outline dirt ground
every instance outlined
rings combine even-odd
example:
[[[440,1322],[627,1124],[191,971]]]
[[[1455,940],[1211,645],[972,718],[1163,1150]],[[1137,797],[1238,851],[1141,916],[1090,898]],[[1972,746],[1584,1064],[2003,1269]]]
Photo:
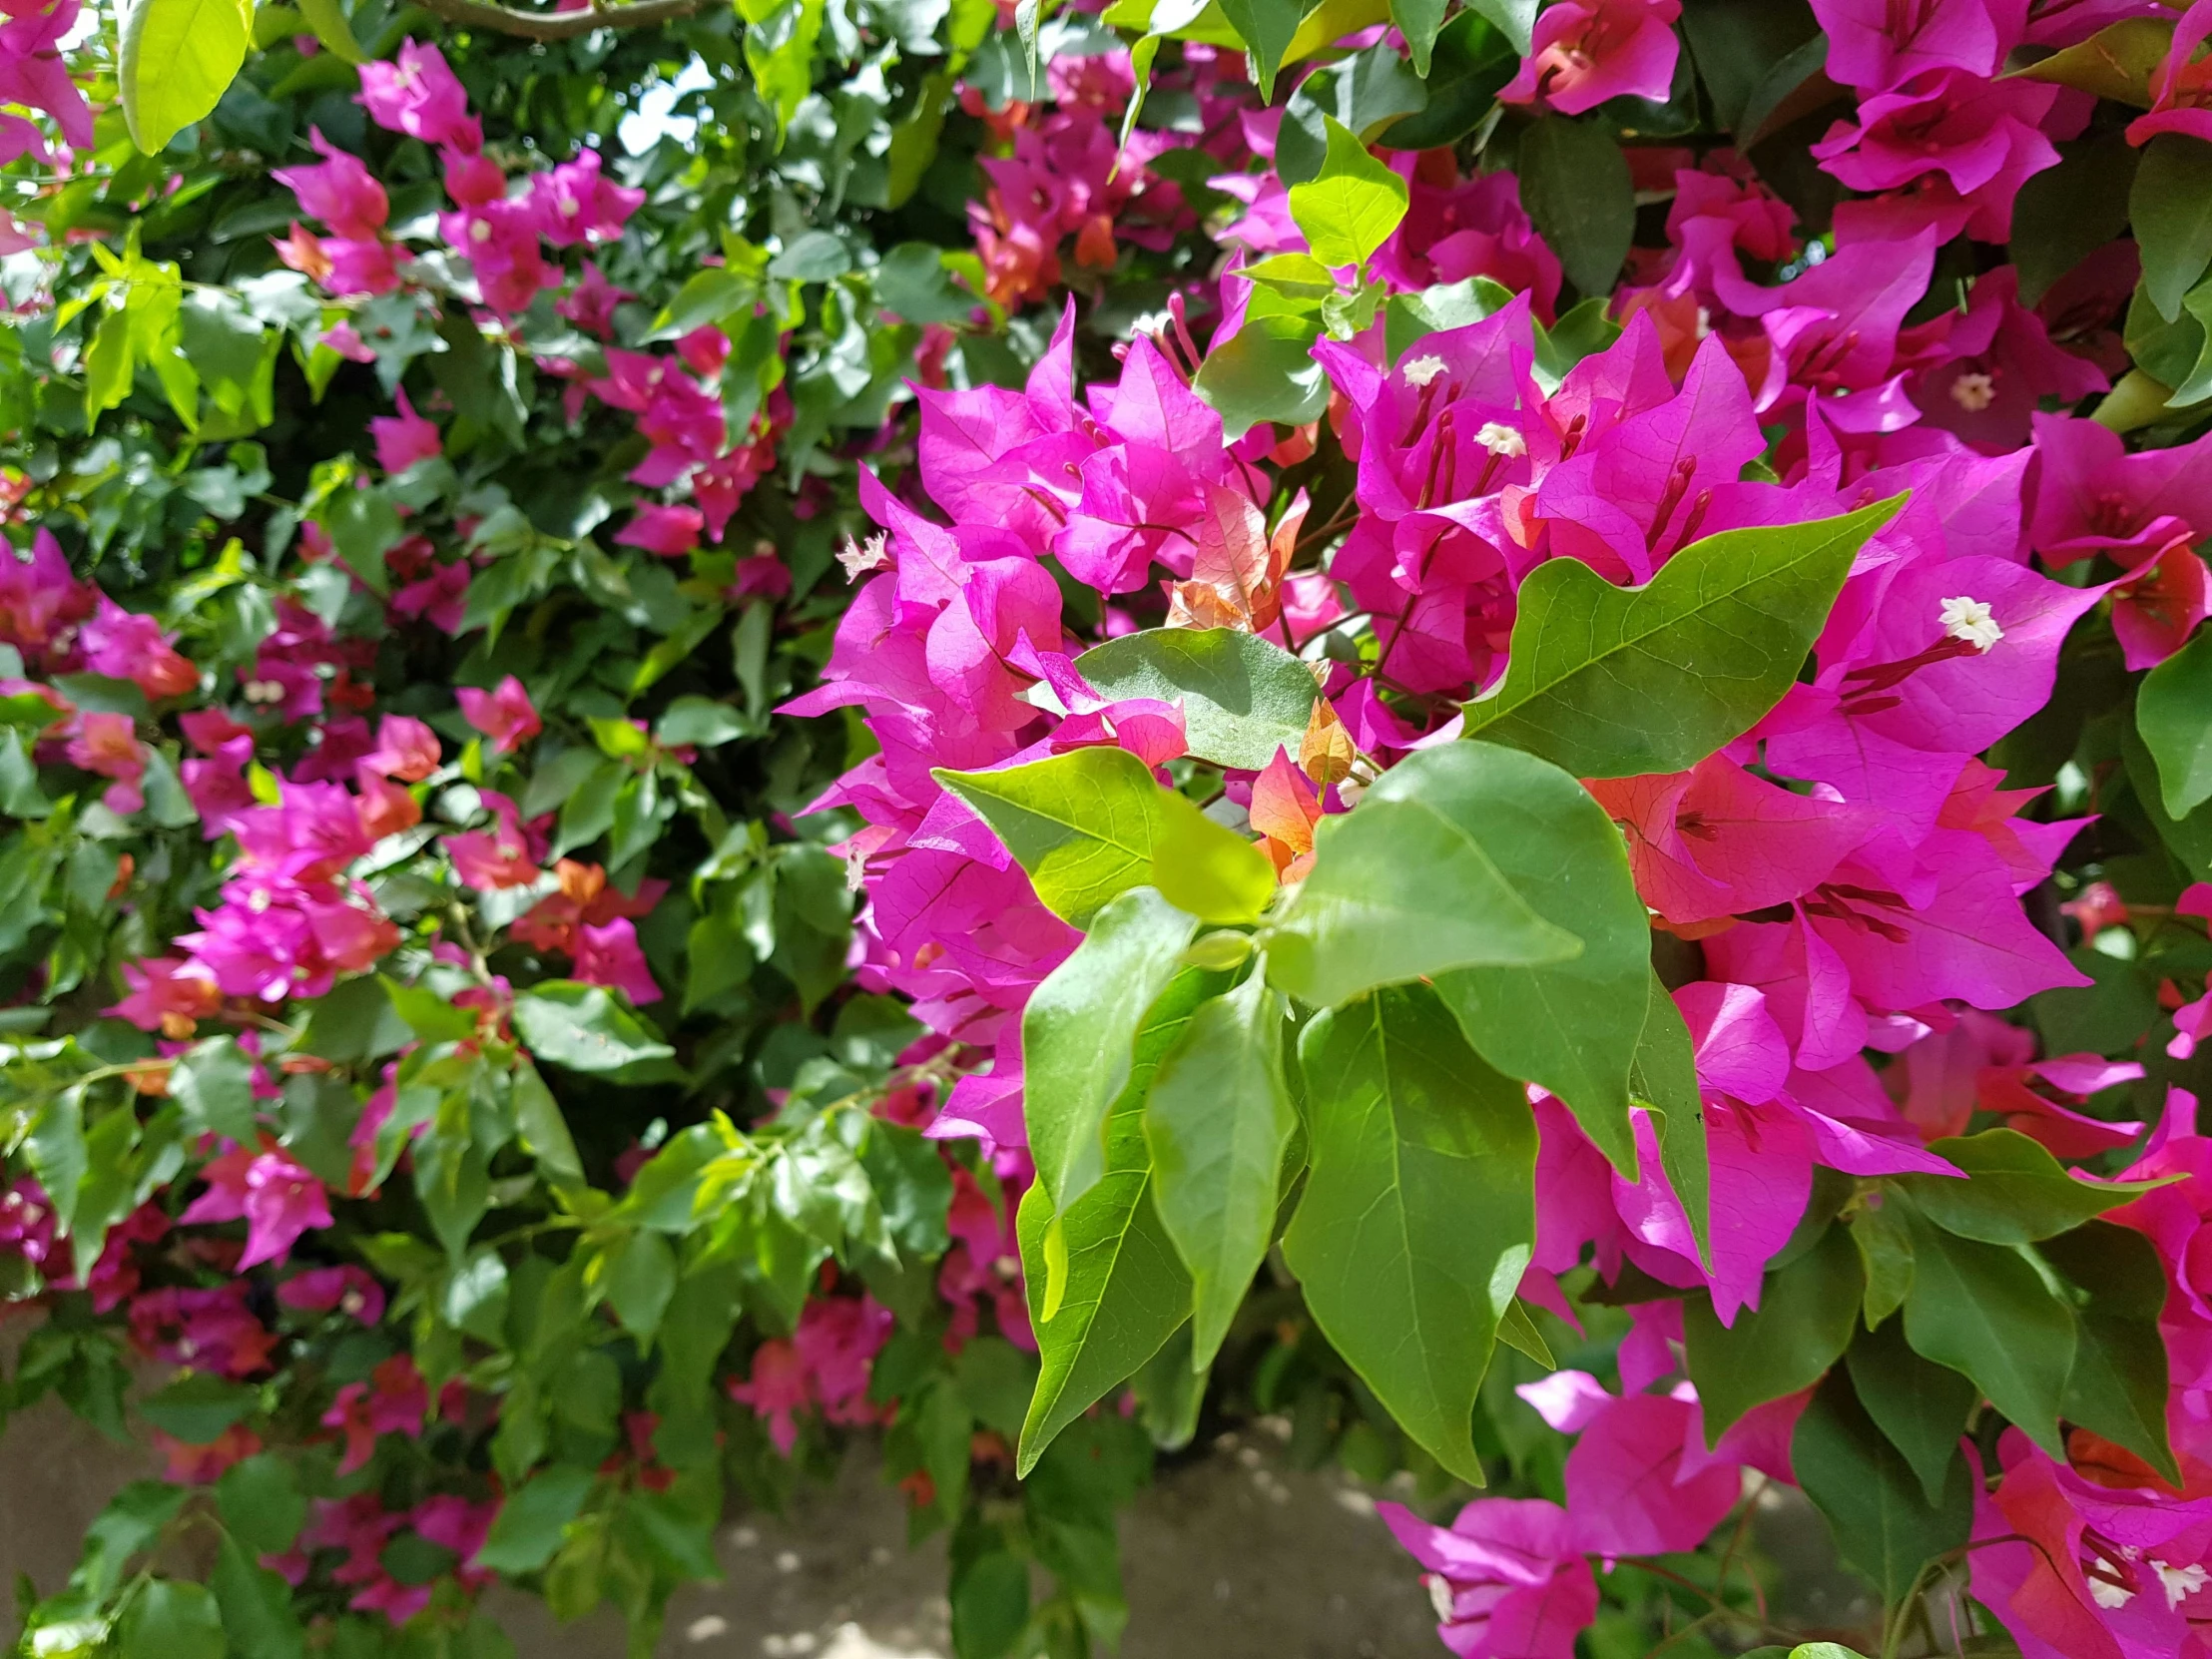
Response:
[[[1132,1659],[1432,1659],[1442,1654],[1416,1570],[1388,1537],[1368,1494],[1333,1474],[1310,1474],[1286,1466],[1264,1432],[1244,1441],[1226,1435],[1206,1456],[1165,1471],[1125,1517],[1121,1536],[1131,1613],[1121,1652]],[[906,1550],[902,1498],[881,1482],[869,1456],[855,1452],[835,1485],[810,1493],[788,1518],[734,1515],[720,1543],[726,1581],[677,1596],[659,1653],[674,1659],[948,1659],[942,1538]],[[84,1526],[120,1484],[146,1468],[49,1400],[7,1423],[0,1451],[0,1576],[27,1573],[44,1593],[57,1589],[74,1562]],[[623,1659],[620,1620],[603,1616],[560,1628],[530,1599],[513,1595],[495,1604],[523,1659]]]

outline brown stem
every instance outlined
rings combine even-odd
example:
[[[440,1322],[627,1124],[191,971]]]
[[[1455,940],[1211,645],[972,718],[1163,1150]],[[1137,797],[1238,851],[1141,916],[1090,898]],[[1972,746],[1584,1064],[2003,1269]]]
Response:
[[[692,15],[701,10],[704,0],[629,0],[625,3],[602,6],[596,2],[587,9],[564,12],[541,12],[488,3],[484,0],[419,0],[424,8],[450,23],[495,31],[542,42],[572,39],[601,28],[640,28],[657,26]]]

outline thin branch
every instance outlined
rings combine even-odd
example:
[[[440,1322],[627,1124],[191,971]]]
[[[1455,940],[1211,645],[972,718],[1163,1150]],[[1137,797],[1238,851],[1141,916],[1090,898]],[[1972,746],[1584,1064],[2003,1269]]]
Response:
[[[489,3],[484,0],[419,0],[428,11],[453,24],[481,28],[543,42],[572,39],[602,28],[640,28],[657,26],[695,14],[703,8],[704,0],[630,0],[626,3],[603,6],[595,3],[587,9],[558,12],[542,12]]]

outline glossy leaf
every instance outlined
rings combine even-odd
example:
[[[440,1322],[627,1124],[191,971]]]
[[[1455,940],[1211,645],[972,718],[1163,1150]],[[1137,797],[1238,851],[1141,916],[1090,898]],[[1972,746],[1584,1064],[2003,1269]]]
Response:
[[[1318,419],[1327,407],[1330,385],[1322,366],[1310,353],[1321,332],[1318,317],[1271,313],[1249,316],[1239,331],[1210,350],[1194,379],[1192,388],[1222,416],[1225,435],[1233,440],[1263,420],[1296,426]]]
[[[1721,1326],[1708,1299],[1692,1296],[1683,1305],[1688,1376],[1697,1384],[1708,1447],[1750,1409],[1812,1385],[1843,1355],[1858,1321],[1864,1279],[1857,1252],[1843,1229],[1831,1226],[1812,1250],[1767,1278],[1758,1310],[1740,1309],[1732,1327]]]
[[[1861,1256],[1867,1281],[1862,1314],[1869,1329],[1879,1327],[1901,1308],[1911,1288],[1915,1272],[1914,1247],[1902,1204],[1869,1204],[1854,1215],[1848,1227]]]
[[[211,113],[237,75],[251,41],[252,0],[135,0],[124,20],[117,70],[118,89],[131,137],[140,150],[149,154],[163,150],[177,133]]]
[[[1517,168],[1523,202],[1536,227],[1557,254],[1568,278],[1585,295],[1609,294],[1627,257],[1635,226],[1634,189],[1626,159],[1611,133],[1599,124],[1548,114],[1529,127],[1520,139]]]
[[[1587,949],[1580,935],[1547,919],[1530,895],[1555,904],[1562,896],[1542,884],[1543,843],[1586,836],[1598,824],[1618,843],[1601,812],[1574,781],[1530,757],[1486,745],[1453,745],[1411,756],[1366,793],[1358,812],[1326,818],[1317,828],[1315,867],[1274,933],[1271,972],[1277,983],[1312,1003],[1336,1003],[1369,988],[1471,964],[1524,965],[1578,960]],[[1561,906],[1586,921],[1602,912],[1569,903]]]
[[[1128,1081],[1105,1126],[1105,1175],[1057,1217],[1041,1178],[1023,1197],[1016,1220],[1029,1306],[1042,1366],[1020,1436],[1017,1472],[1025,1476],[1061,1429],[1146,1364],[1192,1315],[1192,1281],[1158,1214],[1143,1127],[1143,1102],[1155,1070],[1199,1005],[1223,988],[1220,975],[1187,969],[1152,1007],[1134,1045]],[[1048,1309],[1046,1285],[1058,1276],[1062,1292]]]
[[[1972,1382],[1957,1372],[1920,1357],[1907,1341],[1901,1322],[1891,1321],[1857,1337],[1845,1359],[1858,1401],[1917,1475],[1929,1505],[1938,1505],[1959,1456],[1959,1441],[1978,1395]]]
[[[1284,1241],[1285,1255],[1323,1332],[1412,1438],[1459,1478],[1482,1484],[1483,1468],[1470,1436],[1471,1414],[1498,1328],[1529,1259],[1533,1241],[1534,1123],[1522,1088],[1478,1059],[1432,991],[1417,986],[1383,990],[1318,1017],[1301,1033],[1300,1058],[1310,1103],[1311,1164],[1305,1194]]]
[[[1190,1273],[1195,1289],[1195,1328],[1191,1367],[1202,1374],[1211,1364],[1274,1235],[1283,1154],[1299,1122],[1284,1076],[1283,1047],[1288,1011],[1283,999],[1256,971],[1239,987],[1200,1006],[1161,1063],[1144,1102],[1143,1127],[1152,1162],[1158,1212]]]
[[[1362,267],[1390,236],[1406,214],[1409,197],[1407,183],[1370,154],[1358,137],[1332,116],[1326,116],[1327,154],[1315,178],[1289,187],[1289,208],[1313,255],[1329,268]]]
[[[980,773],[935,772],[934,777],[982,817],[1031,878],[1042,903],[1075,925],[1084,926],[1114,897],[1140,885],[1153,885],[1179,906],[1207,921],[1251,922],[1275,895],[1274,868],[1254,844],[1205,817],[1188,799],[1161,787],[1141,760],[1118,748],[1090,747],[1019,767]]]
[[[1965,1542],[1972,1520],[1972,1492],[1963,1458],[1951,1463],[1939,1502],[1930,1504],[1912,1467],[1877,1427],[1854,1394],[1846,1372],[1834,1371],[1800,1417],[1791,1445],[1791,1463],[1806,1494],[1827,1519],[1842,1557],[1870,1577],[1886,1605],[1902,1601],[1927,1561]]]
[[[2142,259],[2142,291],[2158,314],[2170,323],[2180,317],[2183,298],[2212,264],[2212,142],[2179,133],[2160,133],[2143,148],[2130,197],[2130,220]]]
[[[1679,551],[1641,588],[1616,588],[1579,560],[1559,557],[1539,566],[1521,586],[1507,673],[1490,693],[1464,705],[1467,734],[1538,753],[1580,778],[1629,777],[1686,770],[1751,728],[1793,684],[1861,545],[1900,510],[1902,496],[1833,519],[1722,532]]]
[[[1301,22],[1304,6],[1296,0],[1220,0],[1221,11],[1242,39],[1251,56],[1256,79],[1263,101],[1272,101],[1275,78]]]
[[[1047,1215],[1060,1214],[1098,1182],[1106,1172],[1105,1124],[1109,1111],[1132,1076],[1135,1042],[1153,1004],[1176,978],[1196,923],[1150,888],[1136,888],[1113,900],[1098,914],[1088,936],[1032,993],[1022,1016],[1025,1122]],[[1058,1298],[1047,1290],[1047,1306],[1057,1306]]]
[[[2137,693],[2136,720],[2143,743],[2156,765],[2163,808],[2170,820],[2183,820],[2212,796],[2212,634],[2200,628],[2188,643],[2149,672]]]
[[[2102,28],[2088,38],[2014,72],[2017,78],[2064,86],[2146,110],[2151,106],[2150,79],[2172,49],[2175,22],[2170,18],[2126,18]]]
[[[1997,1409],[2055,1457],[2065,1455],[2056,1425],[2076,1344],[2075,1320],[2020,1249],[1955,1237],[1909,1209],[1907,1215],[1915,1252],[1915,1277],[1904,1306],[1905,1332],[1914,1350],[1925,1358],[1966,1375]]]
[[[673,1048],[653,1035],[606,987],[554,979],[540,983],[517,995],[512,1014],[514,1029],[539,1060],[586,1073],[623,1073],[636,1080],[673,1056]],[[673,1075],[673,1067],[662,1066],[659,1075]]]
[[[2166,1296],[2166,1281],[2155,1246],[2142,1234],[2109,1222],[2095,1221],[2038,1245],[2038,1253],[2076,1292],[2079,1339],[2062,1405],[2064,1417],[2136,1453],[2178,1486],[2183,1478],[2168,1439],[2169,1359],[2158,1325]]]
[[[1099,694],[1114,699],[1154,699],[1181,705],[1191,755],[1224,767],[1252,771],[1264,770],[1281,748],[1296,756],[1320,694],[1312,669],[1280,646],[1238,629],[1158,629],[1130,634],[1094,647],[1077,658],[1075,667]]]
[[[2069,1175],[2041,1144],[2015,1131],[1998,1127],[1972,1136],[1935,1141],[1929,1149],[1965,1172],[1967,1180],[1925,1174],[1899,1176],[1898,1185],[1930,1220],[1952,1234],[1993,1244],[2023,1244],[2062,1233],[2149,1190],[2144,1184],[2088,1182]]]
[[[227,1651],[222,1617],[215,1597],[199,1583],[167,1578],[151,1578],[140,1588],[122,1625],[119,1651],[123,1659],[223,1659]]]

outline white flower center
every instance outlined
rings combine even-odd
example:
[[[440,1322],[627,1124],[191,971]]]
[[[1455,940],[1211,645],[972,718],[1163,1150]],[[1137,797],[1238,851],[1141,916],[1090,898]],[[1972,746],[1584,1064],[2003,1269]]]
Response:
[[[1939,620],[1946,636],[1970,644],[1978,651],[1985,653],[2004,638],[2004,632],[1994,619],[1989,605],[1969,597],[1944,598],[1940,603]]]
[[[2122,1608],[2134,1599],[2135,1593],[2118,1584],[2110,1582],[2100,1577],[2090,1576],[2086,1580],[2092,1597],[2099,1607],[2111,1610]]]
[[[1525,439],[1519,430],[1507,424],[1493,421],[1484,423],[1475,434],[1475,441],[1492,454],[1508,458],[1518,458],[1526,453]]]
[[[2202,1564],[2192,1564],[2177,1568],[2153,1557],[2149,1564],[2157,1575],[2166,1595],[2170,1611],[2178,1607],[2179,1603],[2205,1586],[2212,1576]]]
[[[472,222],[469,228],[469,236],[471,241],[478,244],[488,242],[493,234],[490,224],[483,220],[477,220]]]
[[[1436,1617],[1440,1623],[1451,1623],[1453,1618],[1453,1595],[1448,1581],[1440,1574],[1425,1574],[1425,1583]]]
[[[1949,396],[1961,409],[1969,413],[1978,413],[1987,409],[1995,399],[1994,379],[1989,373],[1978,371],[1960,372],[1953,380],[1949,389]]]
[[[1417,388],[1424,388],[1445,371],[1446,363],[1441,357],[1430,354],[1408,359],[1401,367],[1401,374],[1407,384]]]

